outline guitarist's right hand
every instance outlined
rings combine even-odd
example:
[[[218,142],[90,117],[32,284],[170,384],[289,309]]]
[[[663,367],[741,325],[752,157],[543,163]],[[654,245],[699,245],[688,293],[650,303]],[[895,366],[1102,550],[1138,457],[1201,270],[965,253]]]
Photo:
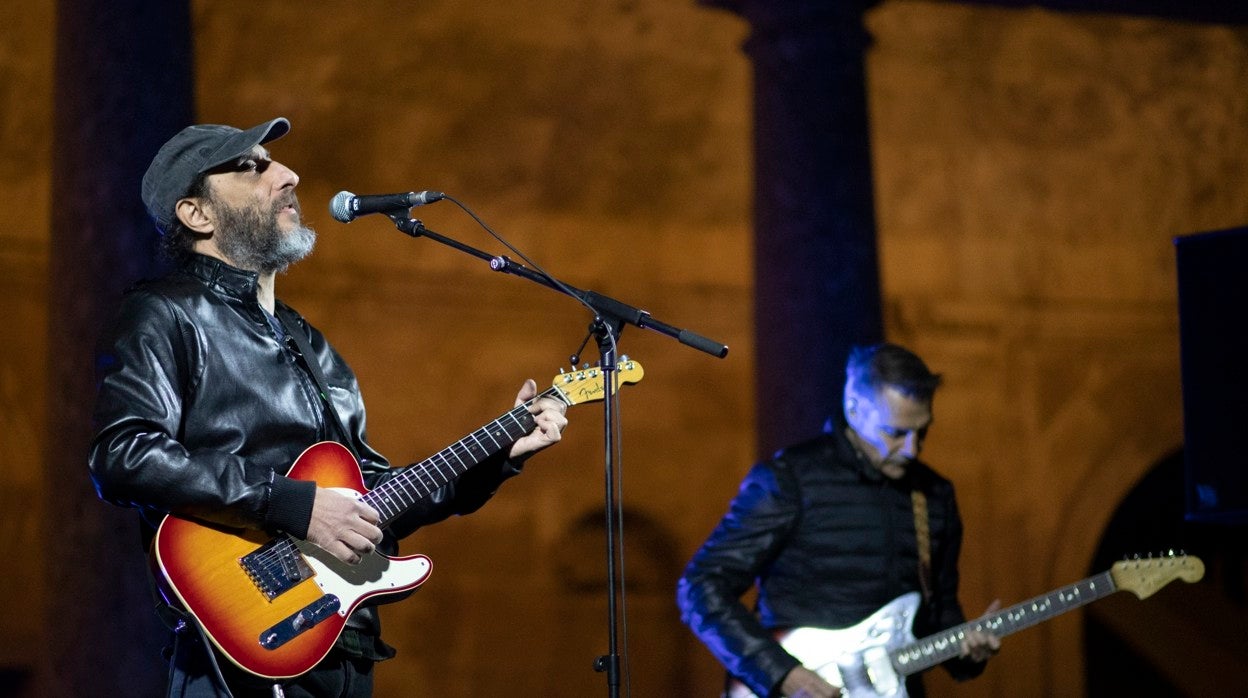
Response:
[[[343,562],[350,564],[358,564],[364,556],[372,552],[382,539],[382,531],[377,525],[380,520],[378,512],[359,500],[357,496],[332,489],[317,487],[307,539]]]
[[[781,685],[781,693],[788,698],[835,698],[841,695],[840,689],[832,685],[812,671],[800,665],[790,671],[785,677]]]

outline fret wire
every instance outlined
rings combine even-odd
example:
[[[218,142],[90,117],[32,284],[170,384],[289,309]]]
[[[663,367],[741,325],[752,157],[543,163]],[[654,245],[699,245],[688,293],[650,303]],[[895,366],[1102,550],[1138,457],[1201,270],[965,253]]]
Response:
[[[1007,634],[1024,629],[1058,614],[1087,604],[1116,590],[1109,571],[1067,586],[1057,591],[1025,601],[990,618],[966,623],[925,639],[897,649],[890,653],[895,666],[912,663],[916,652],[924,658],[922,666],[915,668],[907,668],[907,673],[918,671],[950,658],[960,650],[960,635],[966,628],[985,629],[1006,628]],[[942,650],[938,649],[942,641],[947,643]]]
[[[570,405],[557,388],[552,386],[534,398],[519,406],[422,462],[413,465],[375,489],[363,495],[362,499],[381,514],[383,525],[390,522],[418,500],[429,495],[459,475],[510,445],[529,432],[536,423],[527,408],[539,398],[554,397]],[[279,564],[286,565],[287,561],[277,553]],[[297,553],[292,543],[290,547]]]

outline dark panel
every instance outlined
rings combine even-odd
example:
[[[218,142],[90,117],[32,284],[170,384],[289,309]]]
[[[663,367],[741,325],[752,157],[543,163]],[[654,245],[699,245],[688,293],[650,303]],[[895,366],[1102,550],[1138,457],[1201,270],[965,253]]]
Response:
[[[1186,470],[1187,516],[1192,520],[1227,523],[1248,523],[1248,468],[1244,468],[1241,430],[1248,424],[1248,299],[1248,283],[1244,282],[1248,265],[1248,227],[1176,238],[1177,261]]]

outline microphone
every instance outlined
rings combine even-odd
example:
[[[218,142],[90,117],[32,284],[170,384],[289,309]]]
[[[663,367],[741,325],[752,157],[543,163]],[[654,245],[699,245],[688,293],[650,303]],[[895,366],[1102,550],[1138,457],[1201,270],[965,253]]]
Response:
[[[376,195],[356,195],[347,191],[341,191],[333,197],[329,205],[331,216],[339,222],[348,223],[359,216],[375,213],[392,213],[435,202],[445,198],[444,194],[436,191],[426,190],[427,191]]]

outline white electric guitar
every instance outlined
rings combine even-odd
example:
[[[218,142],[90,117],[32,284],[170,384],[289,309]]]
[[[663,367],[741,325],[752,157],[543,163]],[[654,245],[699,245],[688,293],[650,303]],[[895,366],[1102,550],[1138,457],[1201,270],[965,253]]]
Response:
[[[800,627],[778,636],[782,646],[806,666],[840,689],[846,698],[906,698],[905,677],[960,655],[962,640],[968,631],[984,631],[1002,637],[1037,624],[1121,590],[1128,590],[1142,600],[1177,578],[1192,583],[1204,577],[1204,565],[1198,557],[1172,554],[1158,558],[1126,560],[1114,564],[1110,570],[1000,611],[917,640],[911,630],[921,600],[918,591],[898,597],[855,626],[839,629]],[[727,691],[729,698],[758,698],[744,684],[734,680]]]

